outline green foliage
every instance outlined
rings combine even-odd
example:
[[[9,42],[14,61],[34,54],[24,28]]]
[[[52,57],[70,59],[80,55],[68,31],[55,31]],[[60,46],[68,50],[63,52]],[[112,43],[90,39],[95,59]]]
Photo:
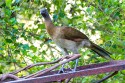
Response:
[[[39,12],[41,8],[46,7],[48,10],[52,18],[55,25],[60,26],[64,25],[67,26],[75,27],[85,33],[90,39],[96,43],[97,43],[108,51],[112,53],[111,57],[117,60],[121,60],[125,59],[125,19],[125,1],[123,0],[2,0],[0,3],[0,74],[7,73],[25,66],[28,64],[47,61],[52,61],[62,56],[58,49],[52,41],[50,40],[48,35],[45,30],[45,25],[43,22],[42,17]],[[107,60],[103,59],[96,54],[87,49],[83,50],[81,48],[80,53],[82,56],[79,61],[79,65],[87,65],[85,64],[104,62]],[[91,76],[82,78],[78,78],[72,79],[73,83],[89,83],[102,78],[106,74],[102,74],[101,75]],[[123,74],[119,73],[119,74],[108,80],[103,83],[124,83],[124,79],[125,79]],[[23,72],[20,73],[19,76],[23,76],[51,66],[52,65],[49,65],[45,66],[35,67],[27,71]],[[69,62],[71,63],[67,64],[73,67],[74,62]]]

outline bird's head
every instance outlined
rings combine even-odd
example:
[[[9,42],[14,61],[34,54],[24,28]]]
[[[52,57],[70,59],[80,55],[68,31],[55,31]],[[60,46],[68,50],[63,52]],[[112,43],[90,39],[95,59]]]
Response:
[[[46,8],[42,8],[40,11],[40,13],[44,18],[48,18],[49,16],[48,12]]]

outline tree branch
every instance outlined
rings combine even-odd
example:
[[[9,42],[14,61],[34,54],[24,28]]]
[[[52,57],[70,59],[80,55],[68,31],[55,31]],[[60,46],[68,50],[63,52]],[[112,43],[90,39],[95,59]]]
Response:
[[[37,66],[44,65],[57,63],[58,64],[55,64],[55,65],[51,67],[37,72],[33,74],[29,75],[23,78],[26,78],[24,79],[30,78],[37,77],[50,71],[51,71],[59,66],[68,62],[76,59],[80,57],[80,54],[73,54],[75,55],[70,55],[64,56],[52,62],[43,62],[29,65],[25,67],[15,71],[8,74],[4,74],[1,76],[0,77],[0,81],[7,80],[9,78],[16,80],[21,79],[14,75],[24,70],[30,69],[31,68],[35,66]],[[60,62],[58,63],[56,62]],[[65,59],[67,60],[64,60]]]
[[[24,70],[30,69],[31,68],[35,66],[45,65],[49,64],[53,64],[58,62],[62,59],[60,58],[55,61],[51,62],[44,62],[33,64],[32,64],[20,69],[13,72],[10,73],[12,74],[16,74]]]
[[[65,56],[65,57],[61,59],[65,60],[63,59],[67,59],[67,60],[59,62],[60,63],[53,65],[55,66],[50,67],[50,68],[39,71],[38,72],[25,77],[23,78],[32,78],[37,77],[50,71],[58,67],[59,66],[68,62],[76,59],[80,57],[80,54],[74,54],[76,55],[71,55]]]
[[[2,81],[8,78],[10,78],[16,80],[21,79],[16,76],[12,74],[2,74],[4,75],[0,76],[0,81]]]

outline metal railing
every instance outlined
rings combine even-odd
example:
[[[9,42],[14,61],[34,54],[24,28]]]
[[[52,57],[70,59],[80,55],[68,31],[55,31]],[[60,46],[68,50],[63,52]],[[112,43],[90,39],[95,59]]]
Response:
[[[125,60],[118,60],[120,61],[116,61],[106,62],[97,64],[93,64],[82,66],[76,68],[78,69],[74,72],[71,71],[71,69],[65,69],[66,72],[64,73],[58,74],[57,75],[58,71],[52,71],[45,74],[41,76],[35,78],[23,79],[15,81],[9,81],[9,83],[43,83],[50,82],[48,83],[55,81],[61,80],[69,78],[73,78],[81,76],[87,76],[99,74],[104,73],[117,71],[124,70],[125,68]]]

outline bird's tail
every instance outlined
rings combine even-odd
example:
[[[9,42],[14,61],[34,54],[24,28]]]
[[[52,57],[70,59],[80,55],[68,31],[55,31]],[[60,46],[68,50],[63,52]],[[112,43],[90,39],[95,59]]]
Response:
[[[100,56],[105,58],[109,60],[114,60],[110,57],[110,53],[104,49],[97,45],[93,43],[92,44],[91,50],[92,50],[98,54]]]

